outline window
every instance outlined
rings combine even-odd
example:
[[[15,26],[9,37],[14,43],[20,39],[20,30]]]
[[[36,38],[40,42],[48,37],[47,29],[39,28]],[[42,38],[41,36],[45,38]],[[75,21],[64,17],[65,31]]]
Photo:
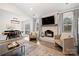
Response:
[[[66,32],[72,32],[72,24],[73,16],[73,12],[66,12],[68,13],[64,13],[63,16],[63,31]]]
[[[29,34],[30,32],[30,24],[25,24],[25,34]]]

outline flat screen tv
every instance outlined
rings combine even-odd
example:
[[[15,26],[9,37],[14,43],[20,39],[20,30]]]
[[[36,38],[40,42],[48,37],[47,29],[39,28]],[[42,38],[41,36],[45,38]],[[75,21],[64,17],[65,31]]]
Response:
[[[55,21],[54,16],[50,16],[48,17],[42,18],[42,25],[44,25],[55,24]]]

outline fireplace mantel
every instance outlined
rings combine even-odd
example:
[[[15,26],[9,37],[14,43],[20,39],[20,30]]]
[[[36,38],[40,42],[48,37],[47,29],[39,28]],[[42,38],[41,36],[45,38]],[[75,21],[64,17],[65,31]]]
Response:
[[[58,24],[50,24],[48,25],[44,25],[41,27],[48,27],[51,26],[49,27],[58,26]]]

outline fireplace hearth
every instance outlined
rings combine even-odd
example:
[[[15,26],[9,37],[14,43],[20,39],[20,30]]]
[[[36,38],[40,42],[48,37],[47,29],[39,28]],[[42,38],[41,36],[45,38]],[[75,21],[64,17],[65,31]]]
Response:
[[[50,30],[46,30],[45,32],[45,36],[48,37],[53,37],[54,36],[54,32]]]

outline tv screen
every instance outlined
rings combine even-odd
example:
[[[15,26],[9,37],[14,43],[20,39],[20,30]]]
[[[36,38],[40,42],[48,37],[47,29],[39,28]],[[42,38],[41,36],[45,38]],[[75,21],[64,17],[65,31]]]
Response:
[[[52,16],[48,17],[42,18],[42,25],[44,25],[55,24],[55,21],[54,16]]]

